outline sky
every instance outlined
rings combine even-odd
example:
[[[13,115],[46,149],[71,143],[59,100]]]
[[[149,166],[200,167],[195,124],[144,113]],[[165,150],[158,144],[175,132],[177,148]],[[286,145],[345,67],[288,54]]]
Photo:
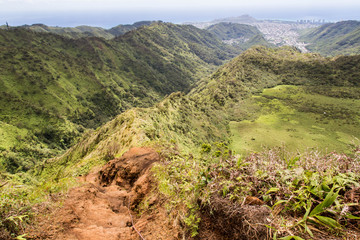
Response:
[[[354,0],[239,0],[139,0],[33,0],[0,0],[0,26],[8,22],[10,26],[16,26],[27,24],[41,23],[53,26],[72,26],[87,25],[104,27],[108,28],[121,24],[129,24],[137,21],[146,20],[159,20],[176,23],[202,21],[208,21],[220,18],[237,16],[248,14],[258,19],[272,19],[289,20],[312,19],[324,19],[328,21],[353,20],[360,20],[360,0]]]

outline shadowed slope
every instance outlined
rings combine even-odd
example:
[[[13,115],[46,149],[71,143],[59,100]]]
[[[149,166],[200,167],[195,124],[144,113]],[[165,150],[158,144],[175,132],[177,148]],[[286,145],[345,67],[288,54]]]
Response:
[[[301,40],[309,44],[305,47],[313,52],[318,52],[324,55],[330,56],[343,55],[351,55],[360,54],[360,22],[356,21],[344,21],[331,24],[326,24],[318,28],[309,30],[304,33],[301,37]]]
[[[3,140],[0,144],[4,168],[11,172],[29,169],[37,161],[51,156],[73,144],[75,139],[87,128],[96,128],[127,109],[138,106],[149,107],[169,93],[176,91],[186,91],[190,86],[226,60],[234,56],[237,50],[225,45],[205,31],[189,26],[178,26],[173,24],[155,23],[153,25],[141,28],[109,41],[99,38],[82,38],[74,40],[48,33],[37,33],[18,28],[7,30],[0,30],[0,57],[2,64],[0,68],[0,88],[1,132]]]

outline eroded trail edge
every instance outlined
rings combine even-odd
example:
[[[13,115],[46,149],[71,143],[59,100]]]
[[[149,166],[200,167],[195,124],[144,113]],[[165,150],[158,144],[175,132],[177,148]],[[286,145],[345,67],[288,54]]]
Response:
[[[65,202],[63,207],[53,214],[52,219],[53,230],[50,233],[47,229],[37,236],[38,238],[57,239],[97,240],[102,239],[112,240],[119,239],[141,239],[140,234],[146,239],[179,239],[179,231],[176,227],[172,226],[164,209],[158,208],[150,214],[144,212],[140,217],[136,210],[139,204],[152,190],[154,181],[150,171],[152,165],[160,160],[159,154],[151,148],[132,148],[120,158],[109,161],[100,171],[90,174],[83,179],[84,183],[82,186],[71,189]],[[156,197],[152,199],[148,199],[148,205],[158,204]]]

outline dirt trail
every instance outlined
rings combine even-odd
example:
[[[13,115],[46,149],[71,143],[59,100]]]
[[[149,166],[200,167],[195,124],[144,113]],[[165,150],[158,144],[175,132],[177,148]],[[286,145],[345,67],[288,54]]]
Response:
[[[131,240],[140,239],[153,240],[192,239],[222,240],[239,239],[268,239],[270,230],[266,226],[272,222],[271,210],[258,198],[248,196],[243,204],[215,195],[211,196],[207,203],[200,209],[201,222],[199,228],[199,235],[194,238],[183,237],[184,232],[180,228],[181,223],[178,218],[171,218],[166,210],[159,194],[152,193],[155,183],[150,170],[154,163],[160,161],[160,155],[150,148],[132,148],[120,158],[110,161],[100,170],[80,179],[83,182],[82,186],[70,190],[62,208],[54,210],[50,215],[45,215],[32,230],[27,232],[26,239],[35,239],[78,240]],[[348,202],[357,202],[360,194],[360,189],[358,188],[345,194]],[[146,198],[148,210],[139,214],[135,211]],[[319,235],[316,239],[325,239]],[[354,236],[358,233],[350,233]]]
[[[63,207],[51,216],[52,231],[44,229],[42,233],[33,238],[44,239],[90,240],[141,239],[140,235],[135,230],[139,231],[144,239],[179,239],[179,231],[169,223],[169,218],[163,208],[158,208],[150,213],[143,213],[141,217],[137,217],[137,213],[133,211],[143,199],[151,190],[153,181],[150,172],[150,168],[154,162],[159,161],[159,154],[150,148],[134,148],[125,153],[120,159],[115,159],[109,162],[98,172],[89,175],[83,178],[84,184],[80,187],[71,189],[65,202]],[[150,205],[158,204],[156,198],[148,200]],[[134,227],[131,225],[134,221]]]

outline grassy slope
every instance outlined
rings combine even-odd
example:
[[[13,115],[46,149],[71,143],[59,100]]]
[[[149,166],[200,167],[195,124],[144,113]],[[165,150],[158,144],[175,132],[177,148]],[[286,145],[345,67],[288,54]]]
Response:
[[[133,24],[119,25],[107,30],[107,32],[112,34],[114,37],[119,36],[125,34],[125,33],[140,27],[145,26],[151,25],[155,21],[139,21],[141,22],[136,22]]]
[[[345,21],[332,24],[326,24],[320,27],[306,32],[301,36],[301,40],[310,44],[306,47],[313,52],[318,52],[324,55],[330,56],[343,55],[351,55],[360,54],[360,22],[356,21]]]
[[[84,25],[75,27],[59,27],[49,26],[42,24],[24,25],[20,27],[22,28],[31,30],[35,32],[46,33],[51,33],[59,35],[69,38],[76,39],[86,37],[96,37],[103,38],[109,40],[122,35],[130,31],[138,28],[144,26],[148,26],[155,22],[153,21],[140,21],[142,22],[137,22],[133,24],[119,25],[109,29],[105,29],[100,27],[93,27]],[[1,25],[0,29],[7,29],[7,25]]]
[[[358,128],[359,123],[358,114],[358,79],[359,73],[357,69],[359,56],[327,59],[314,54],[301,54],[295,50],[283,48],[279,50],[275,50],[260,48],[253,48],[217,71],[207,85],[200,90],[200,94],[210,96],[207,101],[215,100],[219,105],[223,105],[231,121],[230,127],[232,135],[232,146],[237,152],[259,151],[262,146],[281,146],[283,142],[293,151],[306,149],[308,147],[318,147],[322,150],[345,150],[354,138],[359,136]],[[262,92],[261,88],[267,88],[282,84],[301,85],[293,88],[278,88],[265,90],[260,96],[249,97],[253,94],[257,95]]]
[[[57,27],[47,26],[43,24],[34,24],[30,26],[26,25],[21,27],[37,32],[48,33],[52,33],[60,35],[66,37],[71,38],[92,37],[99,37],[107,39],[111,39],[115,37],[114,35],[107,31],[107,30],[100,27],[81,26],[75,27]]]
[[[223,199],[221,206],[232,210],[236,203],[244,203],[245,197],[250,195],[261,198],[271,207],[279,200],[284,200],[283,211],[269,223],[280,238],[288,235],[287,228],[306,238],[305,234],[292,227],[283,227],[294,225],[305,213],[305,209],[311,204],[315,206],[327,196],[335,191],[342,189],[337,205],[343,204],[345,191],[358,184],[359,176],[358,154],[354,160],[339,154],[331,154],[324,157],[317,154],[309,154],[285,161],[284,152],[273,150],[251,155],[245,158],[233,158],[223,143],[211,148],[201,143],[223,141],[232,144],[233,149],[237,148],[235,141],[231,141],[231,129],[235,134],[233,125],[248,123],[253,124],[267,124],[266,129],[278,134],[291,127],[305,133],[299,133],[304,139],[300,144],[307,144],[307,131],[321,132],[334,130],[328,126],[336,127],[335,123],[326,124],[327,116],[320,117],[325,105],[333,120],[345,124],[337,127],[337,131],[348,133],[352,129],[358,131],[358,83],[359,56],[328,59],[315,54],[302,54],[293,48],[270,49],[258,47],[247,51],[215,72],[211,78],[199,82],[197,87],[188,94],[174,93],[152,108],[136,108],[126,111],[100,128],[86,134],[81,141],[62,156],[47,161],[36,168],[38,182],[34,183],[38,195],[63,189],[76,176],[86,174],[94,166],[103,164],[114,157],[119,156],[131,147],[145,145],[165,148],[170,153],[174,143],[179,147],[171,158],[162,166],[158,166],[155,170],[160,185],[159,190],[168,198],[167,207],[181,212],[181,219],[194,236],[199,232],[199,201],[203,201],[203,206],[214,204],[213,196]],[[326,215],[337,219],[343,208],[339,205]],[[331,144],[336,133],[329,133],[330,138],[321,138]],[[308,121],[303,127],[297,123]],[[349,222],[341,217],[341,224]],[[307,225],[299,222],[299,229]],[[226,234],[232,234],[234,230],[230,228]],[[256,130],[253,125],[245,130]],[[325,230],[320,226],[322,236]],[[314,218],[326,210],[321,210]],[[313,127],[313,121],[317,121]]]
[[[127,109],[137,106],[149,106],[174,91],[183,91],[224,61],[232,57],[236,50],[225,45],[213,38],[208,32],[188,26],[178,26],[171,24],[156,23],[151,26],[142,28],[110,41],[97,38],[83,38],[74,40],[51,34],[30,32],[22,29],[1,30],[0,34],[1,62],[0,103],[3,138],[0,144],[3,160],[7,159],[5,165],[8,170],[15,171],[17,167],[27,169],[39,159],[46,158],[71,145],[76,137],[86,128],[97,127]]]
[[[256,45],[268,46],[269,47],[273,47],[275,46],[266,41],[263,35],[256,27],[244,24],[230,23],[220,22],[222,23],[215,24],[208,27],[207,30],[226,42],[231,44],[244,51]]]
[[[78,174],[78,169],[105,161],[114,156],[119,156],[132,146],[145,144],[151,142],[175,142],[186,152],[196,151],[196,147],[202,143],[220,141],[231,142],[233,149],[239,152],[250,150],[258,150],[261,144],[270,146],[279,145],[287,141],[291,150],[303,150],[308,143],[313,148],[315,143],[322,147],[334,147],[338,150],[346,150],[353,134],[357,138],[359,121],[357,114],[359,105],[358,98],[358,74],[359,56],[328,59],[315,54],[303,54],[292,48],[268,49],[260,46],[247,51],[215,72],[210,78],[202,81],[187,95],[173,94],[155,107],[148,109],[135,109],[123,114],[86,137],[77,145],[55,163],[52,168],[46,167],[47,171],[56,171],[60,174]],[[268,143],[267,131],[273,133],[278,142]],[[293,86],[268,89],[285,83]],[[81,167],[72,169],[73,163]],[[261,96],[252,97],[255,93]],[[333,132],[335,127],[338,133]]]
[[[95,131],[89,133],[83,137],[81,141],[60,157],[52,159],[37,167],[37,172],[40,172],[43,177],[54,176],[58,179],[86,174],[93,166],[101,165],[110,159],[120,156],[131,147],[148,145],[165,146],[170,143],[177,143],[183,152],[192,153],[201,143],[220,141],[227,138],[227,128],[223,111],[210,104],[199,106],[197,101],[190,100],[187,96],[180,93],[174,93],[152,108],[136,108],[125,112]]]
[[[222,23],[215,24],[208,27],[207,30],[211,32],[219,38],[223,40],[228,40],[232,39],[241,38],[250,39],[257,35],[262,35],[262,34],[256,27],[248,25],[243,24],[229,23],[222,22]]]
[[[254,96],[255,100],[261,115],[252,121],[246,120],[239,122],[230,122],[230,127],[232,134],[232,148],[238,152],[246,153],[256,151],[261,151],[264,146],[269,147],[278,147],[285,146],[287,150],[294,152],[298,151],[303,152],[309,149],[317,149],[323,151],[338,151],[340,152],[352,150],[351,144],[353,140],[360,136],[359,126],[360,120],[358,114],[360,107],[359,94],[360,88],[348,87],[330,87],[320,88],[323,90],[320,94],[313,92],[311,87],[291,86],[281,85],[274,88],[266,89],[258,96]],[[341,93],[337,96],[327,96],[327,91],[331,91]],[[359,142],[355,141],[354,144]]]

